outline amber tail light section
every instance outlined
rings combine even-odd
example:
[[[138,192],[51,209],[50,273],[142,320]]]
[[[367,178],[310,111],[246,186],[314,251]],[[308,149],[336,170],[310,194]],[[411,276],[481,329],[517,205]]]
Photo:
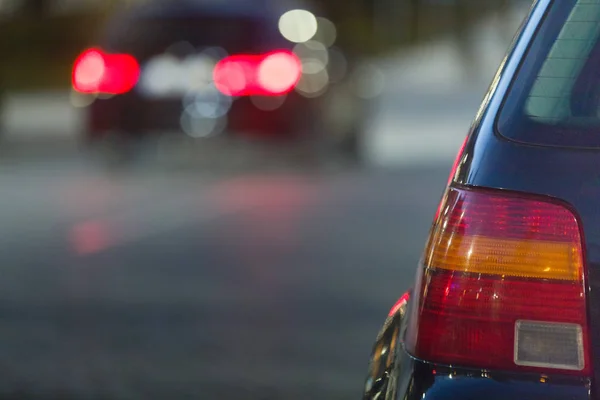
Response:
[[[417,358],[442,364],[501,370],[522,370],[590,375],[589,345],[584,278],[584,260],[581,230],[576,216],[569,208],[555,201],[497,190],[458,188],[451,187],[444,196],[423,257],[423,267],[419,274],[406,342],[407,350]]]

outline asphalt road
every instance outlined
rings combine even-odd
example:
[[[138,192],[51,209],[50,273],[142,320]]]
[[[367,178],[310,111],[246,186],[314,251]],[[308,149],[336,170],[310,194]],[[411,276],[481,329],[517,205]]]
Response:
[[[166,167],[110,175],[77,157],[0,164],[0,266],[0,397],[26,399],[343,399],[360,397],[371,343],[390,306],[411,282],[436,205],[448,174],[448,163],[389,171],[300,168],[241,169],[226,172]]]

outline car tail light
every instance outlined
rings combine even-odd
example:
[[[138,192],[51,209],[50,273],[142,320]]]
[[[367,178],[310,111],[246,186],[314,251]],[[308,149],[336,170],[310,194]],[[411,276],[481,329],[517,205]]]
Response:
[[[276,51],[261,55],[235,55],[227,57],[219,62],[215,67],[213,74],[215,84],[219,91],[230,96],[248,96],[252,95],[273,96],[283,95],[291,91],[297,85],[302,73],[301,61],[294,53],[286,51]]]
[[[266,56],[259,64],[257,72],[257,80],[258,86],[267,92],[276,95],[285,93],[292,89],[299,81],[301,73],[301,65],[297,57],[291,53],[277,52]]]
[[[109,54],[104,52],[99,49],[88,49],[81,54],[75,62],[73,70],[72,81],[73,88],[79,92],[86,93],[122,94],[129,91],[137,84],[140,73],[140,68],[138,63],[133,56],[126,54]]]
[[[405,307],[408,302],[410,298],[410,293],[406,292],[398,299],[394,305],[390,310],[388,313],[388,317],[392,317],[397,313],[404,307]]]
[[[572,211],[558,202],[493,190],[456,188],[450,187],[444,197],[440,211],[435,220],[423,258],[424,268],[419,272],[411,317],[406,339],[407,350],[417,358],[437,363],[489,369],[510,370],[557,371],[574,374],[590,375],[590,367],[584,279],[584,257],[579,222]]]

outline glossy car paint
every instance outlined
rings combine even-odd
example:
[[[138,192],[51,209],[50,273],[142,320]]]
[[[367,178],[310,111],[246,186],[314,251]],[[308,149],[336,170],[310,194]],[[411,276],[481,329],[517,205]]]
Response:
[[[590,323],[592,348],[592,363],[600,361],[600,205],[600,151],[557,147],[546,147],[520,144],[501,136],[495,129],[497,114],[522,59],[529,47],[532,38],[550,5],[552,0],[538,0],[534,4],[500,68],[485,97],[469,132],[465,147],[458,161],[456,172],[452,178],[452,183],[456,185],[501,189],[545,196],[567,202],[575,211],[583,225],[587,280],[588,318]],[[594,376],[581,378],[552,375],[503,373],[437,365],[412,358],[401,345],[396,347],[396,361],[392,370],[388,371],[389,384],[394,386],[395,395],[367,394],[364,398],[417,400],[468,399],[508,400],[515,399],[569,399],[578,400],[598,398],[594,383],[600,378],[600,370],[593,365]],[[408,311],[400,323],[405,327],[411,315]],[[400,329],[400,342],[402,342],[404,330]],[[409,300],[407,307],[414,306]]]

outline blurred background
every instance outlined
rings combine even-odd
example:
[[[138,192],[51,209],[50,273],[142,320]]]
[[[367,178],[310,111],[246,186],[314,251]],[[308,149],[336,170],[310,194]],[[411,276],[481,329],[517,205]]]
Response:
[[[0,0],[0,258],[3,268],[0,283],[0,398],[87,399],[241,398],[246,399],[342,399],[360,397],[372,342],[390,306],[411,284],[429,226],[454,157],[513,36],[529,8],[529,0],[315,0],[301,3],[278,0]]]

